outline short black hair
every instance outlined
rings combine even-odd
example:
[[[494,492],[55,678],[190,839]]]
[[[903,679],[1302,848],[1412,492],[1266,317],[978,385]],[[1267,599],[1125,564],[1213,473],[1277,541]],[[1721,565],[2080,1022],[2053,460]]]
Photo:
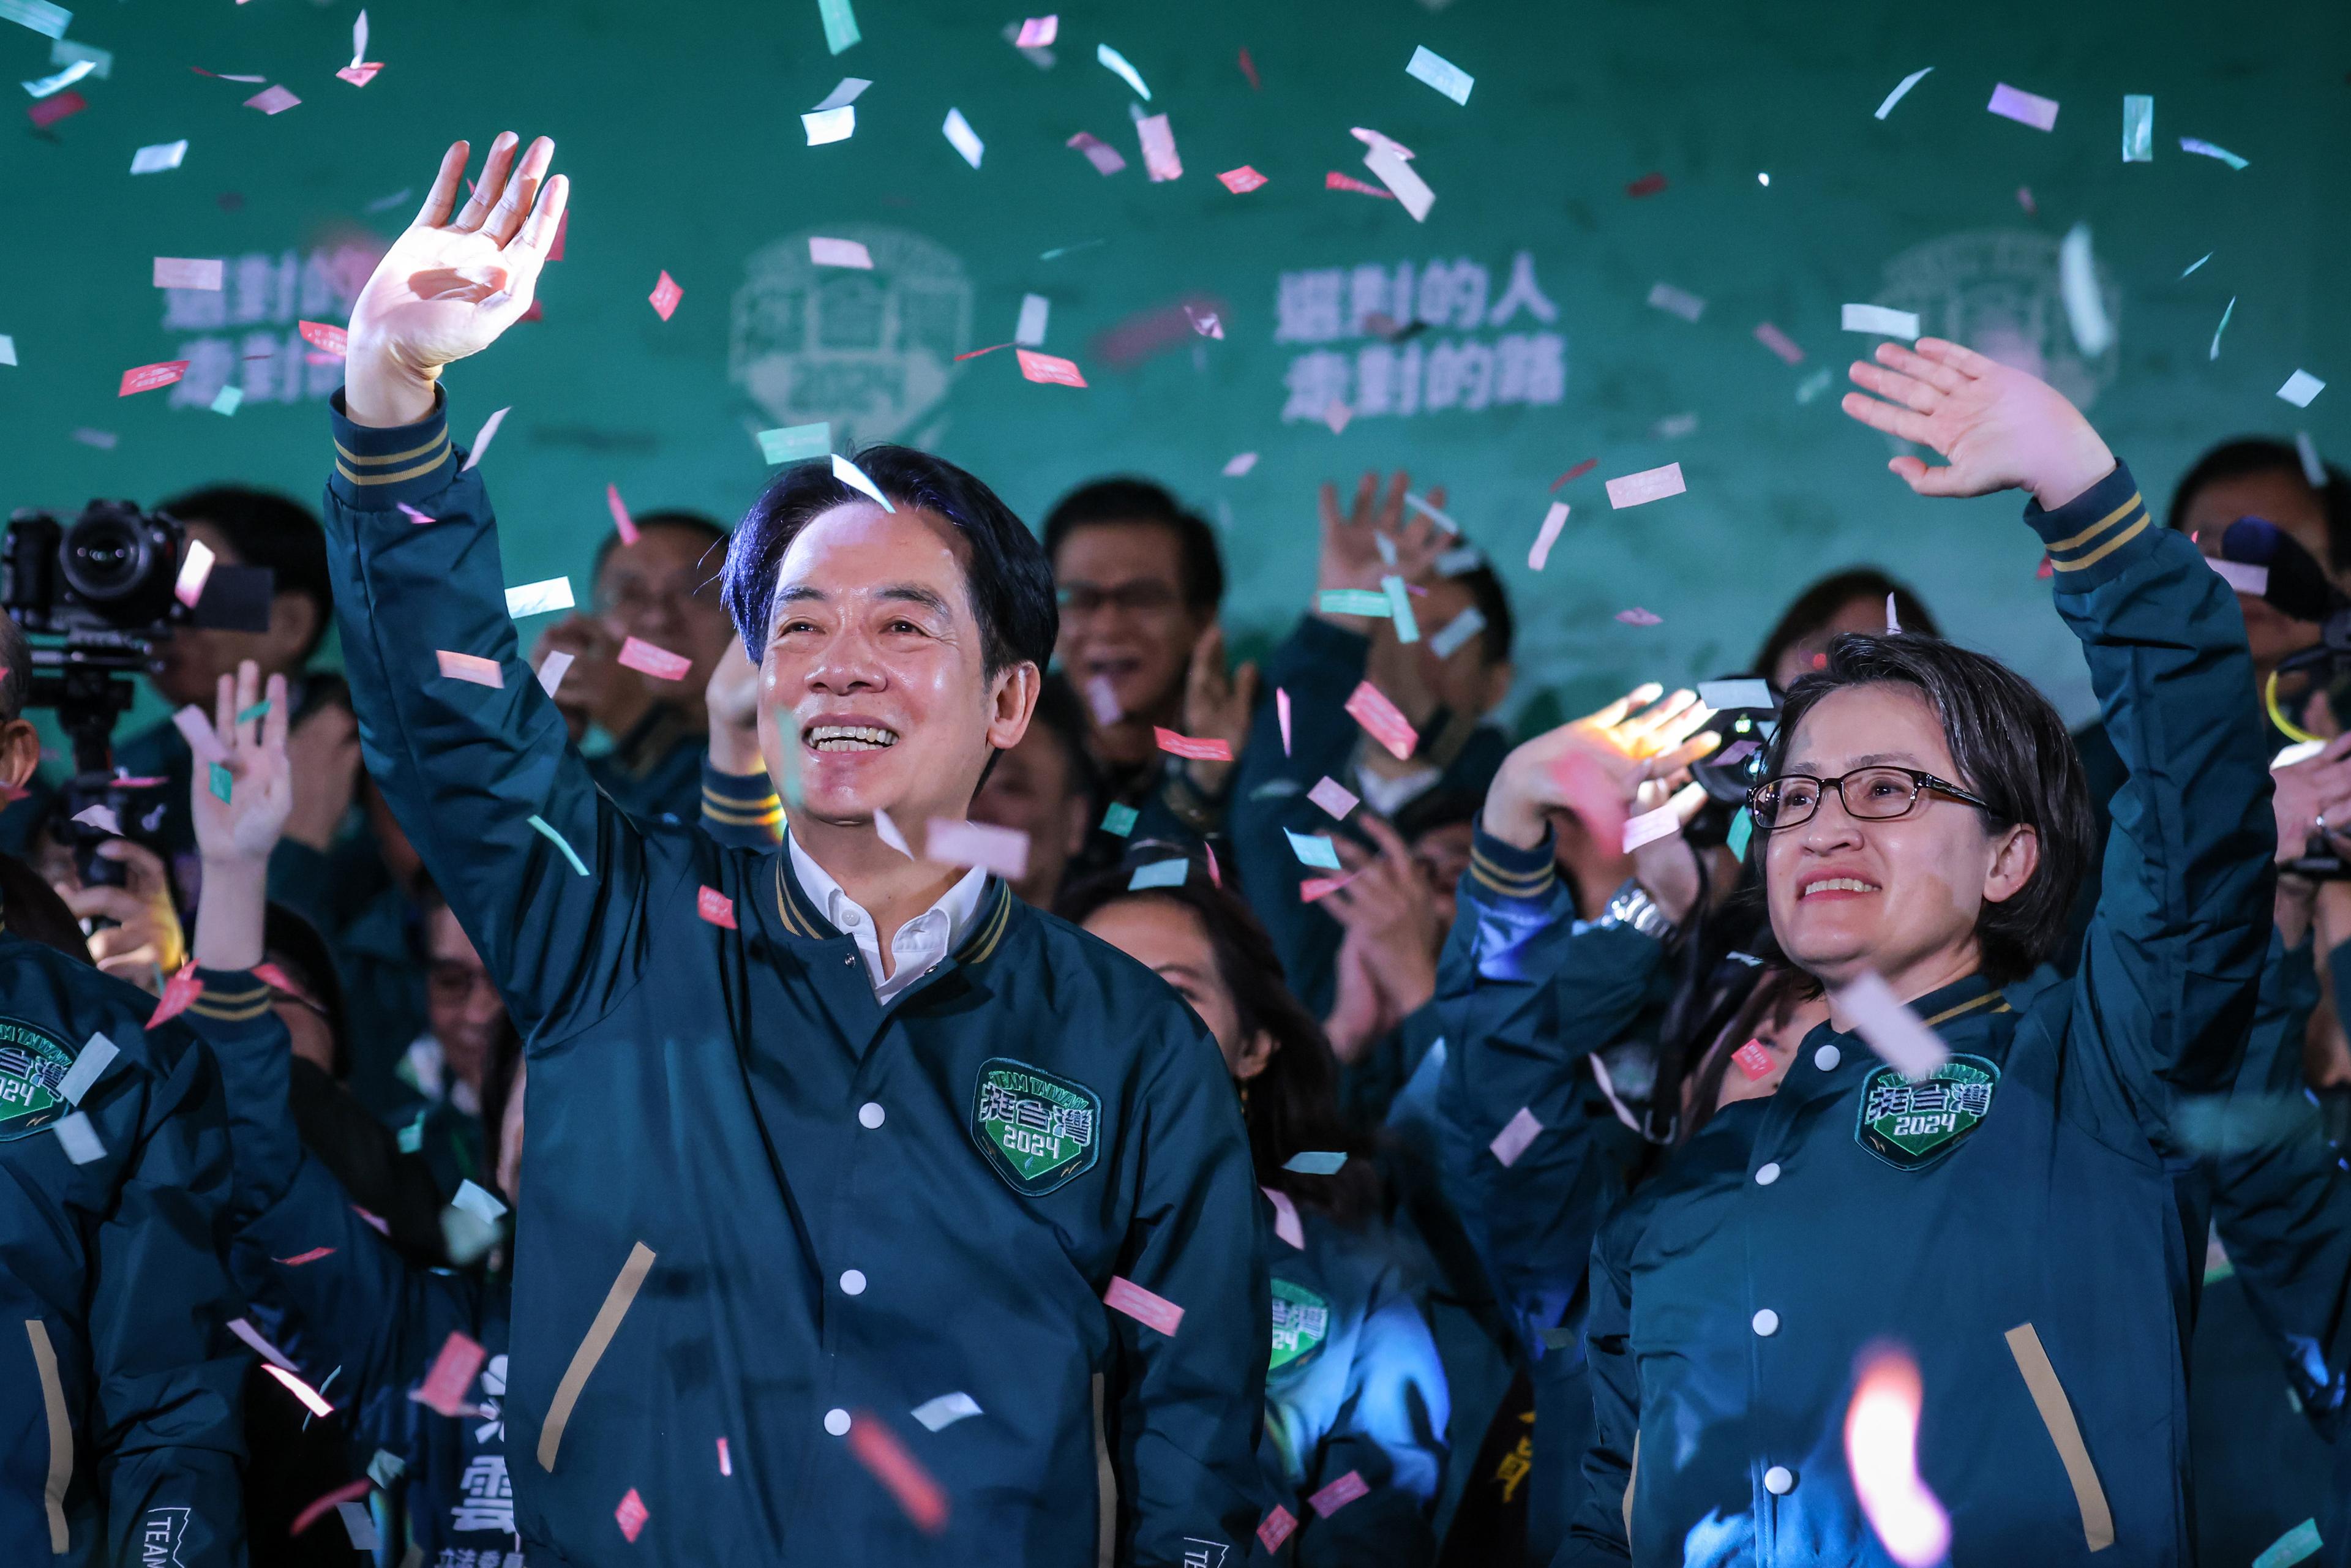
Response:
[[[685,509],[664,509],[633,516],[632,520],[640,532],[663,528],[690,532],[702,539],[705,547],[701,559],[706,561],[714,560],[709,546],[718,546],[717,559],[722,560],[728,536],[724,525],[704,514]],[[607,533],[597,549],[590,577],[598,576],[613,552],[622,545],[618,529]],[[719,569],[714,565],[712,575],[716,577]]]
[[[0,612],[0,724],[23,717],[29,695],[31,653],[26,635],[12,615]]]
[[[1092,800],[1100,789],[1100,773],[1087,746],[1088,715],[1082,700],[1064,675],[1053,671],[1043,676],[1029,734],[1035,735],[1040,728],[1052,737],[1064,758],[1069,793]]]
[[[966,579],[982,638],[984,668],[990,676],[1021,662],[1045,666],[1058,638],[1059,612],[1046,553],[1020,518],[987,485],[958,466],[918,449],[879,444],[858,451],[853,462],[894,505],[928,510],[945,518],[964,537],[971,550]],[[753,664],[760,662],[776,597],[780,563],[795,537],[814,517],[862,494],[834,476],[827,460],[793,464],[771,480],[732,536],[724,570],[724,600]]]
[[[2270,437],[2238,437],[2215,446],[2201,455],[2177,484],[2169,507],[2167,526],[2176,530],[2183,526],[2188,507],[2201,489],[2214,483],[2257,474],[2285,472],[2307,484],[2308,477],[2295,444]],[[2351,570],[2351,475],[2333,464],[2321,465],[2327,482],[2315,490],[2326,519],[2328,570],[2337,574]]]
[[[1062,544],[1072,532],[1088,526],[1138,524],[1162,527],[1175,532],[1178,542],[1180,586],[1187,608],[1196,612],[1214,612],[1222,601],[1226,576],[1214,528],[1199,515],[1183,507],[1165,486],[1140,477],[1118,476],[1092,481],[1069,493],[1048,513],[1044,531],[1045,554],[1056,561]]]
[[[1510,660],[1514,636],[1514,622],[1506,591],[1499,574],[1481,558],[1477,565],[1453,574],[1453,580],[1468,587],[1484,622],[1479,633],[1486,663],[1489,667]]]
[[[333,1060],[331,1073],[337,1082],[348,1083],[354,1064],[349,1038],[346,999],[332,952],[320,934],[306,918],[287,905],[272,902],[265,907],[264,947],[266,954],[315,1002],[330,1034]]]
[[[274,594],[298,593],[310,600],[316,608],[315,626],[299,656],[306,663],[322,643],[333,619],[333,595],[324,537],[317,514],[295,500],[276,493],[239,485],[216,485],[187,492],[162,503],[158,509],[183,523],[201,521],[218,528],[242,565],[269,569],[274,573]]]
[[[1880,601],[1892,595],[1902,632],[1939,639],[1940,628],[1922,601],[1906,585],[1876,567],[1864,566],[1846,569],[1820,579],[1801,591],[1785,610],[1758,652],[1752,668],[1768,681],[1787,649],[1826,626],[1844,605],[1862,600]]]
[[[1925,635],[1871,636],[1847,632],[1831,643],[1824,669],[1803,675],[1790,688],[1768,756],[1766,778],[1780,777],[1791,744],[1810,709],[1836,690],[1868,685],[1902,685],[1915,689],[1938,714],[1961,784],[1990,802],[1993,821],[2032,827],[2038,837],[2039,863],[2032,878],[2013,898],[1984,905],[1976,925],[1984,974],[1999,986],[2022,978],[2064,946],[2077,885],[2090,865],[2096,832],[2082,763],[2065,725],[2052,705],[2025,679],[1989,656]]]

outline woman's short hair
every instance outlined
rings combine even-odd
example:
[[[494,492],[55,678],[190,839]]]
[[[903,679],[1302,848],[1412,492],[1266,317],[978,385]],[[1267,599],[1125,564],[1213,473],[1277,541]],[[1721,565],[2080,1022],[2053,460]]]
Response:
[[[2012,898],[1983,905],[1976,925],[1984,973],[1997,985],[2018,980],[2061,950],[2076,887],[2088,867],[2096,835],[2085,776],[2072,738],[2053,706],[2029,683],[1997,660],[1931,637],[1849,634],[1833,640],[1824,668],[1800,678],[1790,689],[1768,759],[1767,777],[1779,777],[1793,737],[1812,708],[1835,691],[1869,685],[1901,685],[1916,690],[1937,713],[1961,785],[1991,802],[1994,822],[2031,826],[2038,837],[2039,862],[2031,879]]]

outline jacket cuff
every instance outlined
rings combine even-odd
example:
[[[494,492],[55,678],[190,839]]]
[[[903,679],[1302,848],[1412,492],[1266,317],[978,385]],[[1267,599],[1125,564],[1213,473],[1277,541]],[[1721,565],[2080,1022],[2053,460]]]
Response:
[[[1548,899],[1559,880],[1553,855],[1553,836],[1548,828],[1540,844],[1525,850],[1488,834],[1481,823],[1475,828],[1468,878],[1481,897],[1490,900],[1540,901]]]
[[[415,503],[444,490],[459,474],[460,455],[448,439],[445,390],[435,385],[434,412],[421,422],[396,427],[361,426],[346,415],[343,392],[338,389],[329,400],[337,457],[329,489],[343,504],[360,510],[390,510],[403,503]]]
[[[2056,591],[2080,592],[2119,573],[2137,556],[2150,549],[2160,533],[2127,466],[2118,460],[2113,472],[2083,494],[2055,511],[2044,511],[2036,500],[2028,500],[2023,515],[2046,543]]]
[[[194,974],[203,988],[189,1006],[188,1012],[214,1022],[235,1023],[251,1021],[271,1011],[270,987],[250,970],[226,971],[198,967]]]
[[[705,756],[702,767],[702,812],[705,820],[736,829],[764,828],[779,842],[785,814],[779,795],[768,774],[731,775],[717,769]]]

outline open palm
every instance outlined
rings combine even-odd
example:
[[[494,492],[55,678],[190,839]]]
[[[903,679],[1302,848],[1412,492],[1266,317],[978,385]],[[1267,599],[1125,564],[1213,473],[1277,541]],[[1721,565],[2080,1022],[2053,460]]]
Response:
[[[2032,489],[2050,508],[2072,499],[2112,470],[2115,459],[2085,420],[2062,394],[2037,378],[1946,340],[1921,338],[1914,350],[1891,342],[1878,344],[1875,364],[1858,361],[1849,368],[1853,381],[1880,397],[1848,392],[1842,401],[1843,411],[1865,424],[1936,451],[1947,459],[1946,466],[1931,467],[1913,454],[1896,456],[1888,466],[1921,495],[1966,497],[2015,487]]]
[[[457,204],[470,145],[463,141],[450,146],[416,218],[379,263],[354,306],[350,330],[353,355],[381,356],[409,374],[429,376],[446,364],[481,350],[528,310],[567,201],[568,180],[546,175],[555,150],[551,139],[539,137],[517,158],[518,137],[503,131],[492,142],[481,180],[461,209]]]
[[[217,755],[198,757],[190,802],[200,851],[208,862],[234,859],[266,861],[280,837],[292,806],[293,792],[287,751],[287,706],[285,677],[273,674],[264,686],[254,661],[242,661],[235,676],[219,676],[212,728]],[[211,768],[215,762],[225,770],[226,798],[215,787]]]

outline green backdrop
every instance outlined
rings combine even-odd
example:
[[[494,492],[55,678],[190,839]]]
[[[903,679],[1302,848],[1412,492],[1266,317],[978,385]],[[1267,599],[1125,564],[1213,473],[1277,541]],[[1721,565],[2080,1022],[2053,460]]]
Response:
[[[2293,371],[2351,379],[2344,290],[2351,11],[2340,5],[1649,4],[1083,5],[1063,9],[1050,68],[1002,36],[1012,12],[945,0],[857,0],[863,42],[831,56],[814,0],[660,6],[588,0],[390,0],[372,8],[371,84],[340,82],[356,8],[349,0],[86,4],[68,36],[113,52],[83,111],[0,141],[0,322],[20,361],[0,371],[0,507],[61,507],[235,477],[316,497],[329,456],[321,400],[338,367],[306,363],[295,320],[342,320],[354,268],[407,218],[448,139],[547,131],[575,183],[566,256],[543,280],[545,316],[447,377],[460,433],[513,406],[487,463],[512,581],[586,570],[613,483],[631,504],[739,513],[767,473],[752,433],[809,417],[930,446],[980,473],[1033,520],[1071,484],[1113,469],[1158,476],[1220,522],[1230,562],[1229,622],[1261,639],[1296,613],[1311,583],[1316,483],[1398,465],[1452,491],[1451,514],[1504,565],[1520,613],[1521,719],[1604,697],[1639,677],[1695,678],[1741,664],[1794,588],[1836,565],[1876,560],[1911,579],[1957,637],[2010,657],[2081,717],[2087,688],[2009,500],[1924,502],[1883,472],[1889,447],[1813,389],[1873,340],[1839,330],[1846,300],[1917,308],[1933,329],[2032,357],[2094,401],[2092,416],[2158,497],[2204,444],[2241,431],[2309,432],[2322,451],[2351,453],[2351,384],[2298,411],[2273,394]],[[2116,346],[2085,360],[2058,298],[2055,243],[2076,221],[2090,224]],[[1369,182],[1356,125],[1402,141],[1437,199],[1418,225],[1395,202],[1323,188],[1329,170]],[[951,353],[1008,340],[1027,293],[1051,302],[1045,350],[1080,363],[1088,389],[1026,383],[1008,350],[957,363]],[[1102,40],[1125,54],[1170,118],[1182,178],[1147,181],[1124,84],[1092,57]],[[871,78],[850,141],[810,148],[798,118],[848,75]],[[1677,460],[1687,494],[1615,514],[1601,481]],[[171,296],[150,286],[154,256],[226,258],[221,296]],[[1404,267],[1432,326],[1398,346],[1364,330]],[[1574,512],[1544,574],[1524,565],[1555,478],[1589,456],[1598,468],[1559,490]],[[1999,80],[2063,103],[2048,133],[1985,112]],[[282,81],[305,101],[273,118],[190,67]],[[48,74],[50,40],[0,22],[0,62],[13,81]],[[810,273],[808,234],[867,240],[874,273]],[[1404,72],[1424,44],[1476,78],[1460,107]],[[2154,95],[2154,161],[2120,161],[2123,95]],[[124,368],[193,358],[183,387],[118,400]],[[186,137],[182,168],[131,177],[133,149]],[[987,143],[975,172],[939,131],[954,106]],[[1646,303],[1659,281],[1707,301],[1695,323]],[[1106,178],[1065,142],[1085,130],[1128,162]],[[1872,112],[1901,76],[1936,68],[1882,123]],[[1806,354],[1791,367],[1751,336],[1768,320]],[[2241,172],[2178,149],[2184,134],[2250,159]],[[665,269],[684,291],[666,323],[645,298]],[[202,406],[224,376],[250,394],[232,416]],[[1360,407],[1342,432],[1302,415],[1336,399]],[[1198,337],[1174,307],[1215,308],[1224,337]],[[1246,162],[1270,183],[1235,195],[1215,175]],[[1523,255],[1540,299],[1502,298]],[[2238,302],[2216,362],[2207,346],[2230,298]],[[1636,603],[1664,618],[1645,629],[1612,618]]]

